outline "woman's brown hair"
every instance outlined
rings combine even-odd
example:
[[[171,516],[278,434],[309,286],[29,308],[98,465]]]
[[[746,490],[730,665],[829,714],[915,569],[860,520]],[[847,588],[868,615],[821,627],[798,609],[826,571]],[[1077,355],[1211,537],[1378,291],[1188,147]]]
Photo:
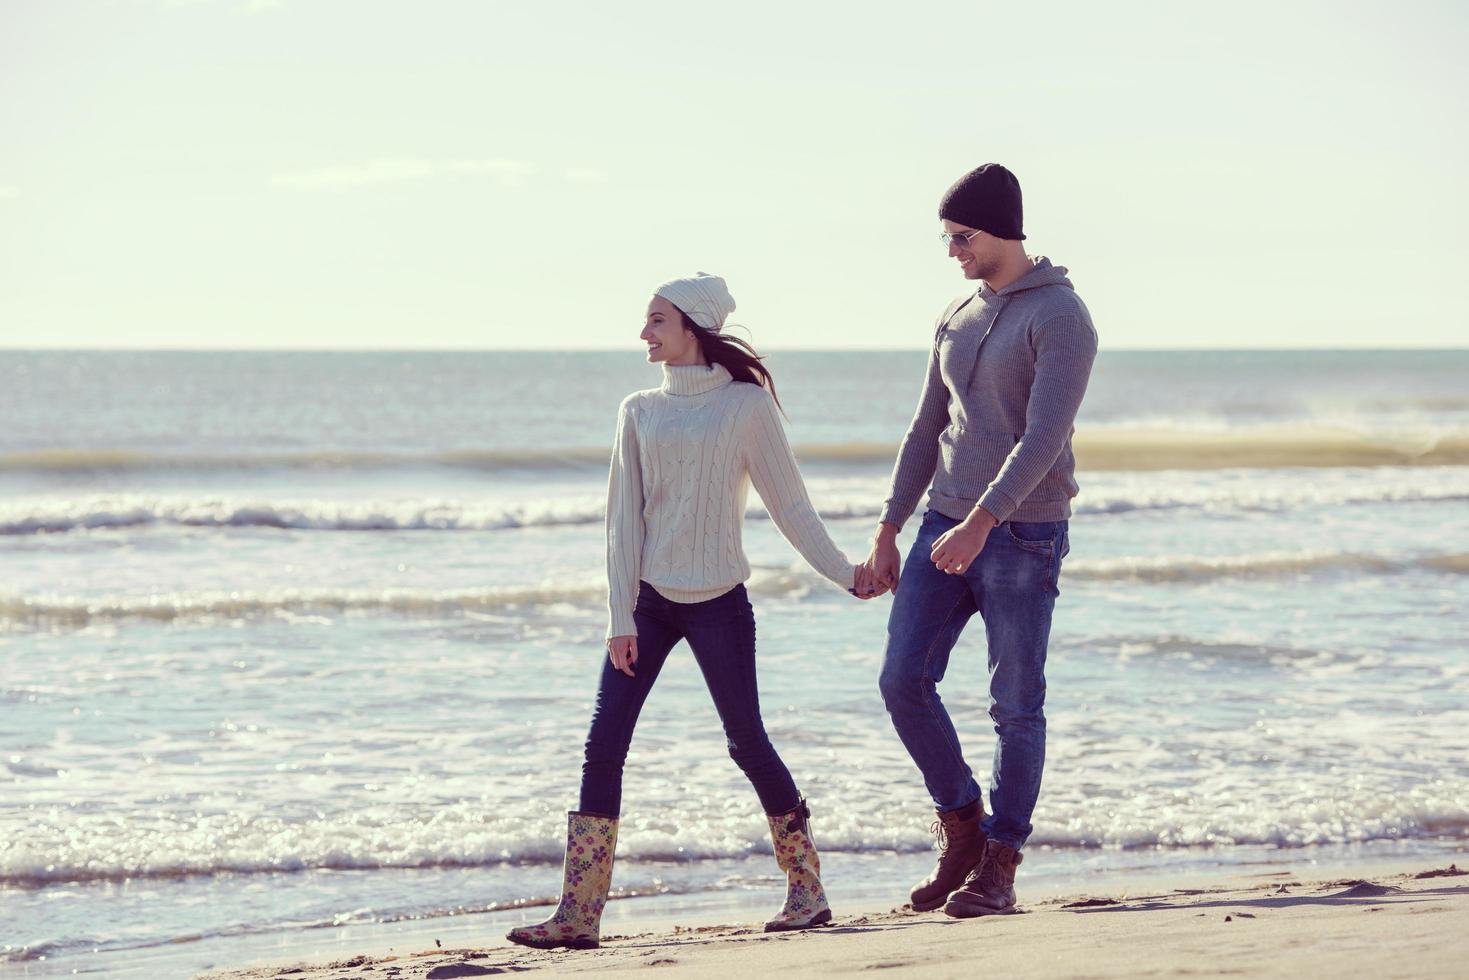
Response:
[[[762,363],[763,359],[748,342],[732,337],[727,337],[702,328],[681,309],[679,311],[683,326],[694,334],[705,360],[711,365],[718,364],[726,368],[735,381],[758,385],[768,389],[783,414],[784,410],[777,395],[772,375]]]

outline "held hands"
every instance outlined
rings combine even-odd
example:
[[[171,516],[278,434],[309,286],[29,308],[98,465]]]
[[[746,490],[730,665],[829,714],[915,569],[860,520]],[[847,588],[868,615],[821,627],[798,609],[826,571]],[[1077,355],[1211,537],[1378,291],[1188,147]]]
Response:
[[[948,574],[963,574],[983,549],[990,531],[999,523],[985,508],[976,507],[965,520],[939,537],[931,547],[931,558],[936,568]]]
[[[606,641],[610,659],[615,668],[630,677],[635,677],[632,667],[638,659],[637,639],[636,635],[615,636]]]
[[[874,575],[865,563],[854,565],[854,585],[848,591],[859,599],[866,600],[878,597],[888,591],[887,586]]]

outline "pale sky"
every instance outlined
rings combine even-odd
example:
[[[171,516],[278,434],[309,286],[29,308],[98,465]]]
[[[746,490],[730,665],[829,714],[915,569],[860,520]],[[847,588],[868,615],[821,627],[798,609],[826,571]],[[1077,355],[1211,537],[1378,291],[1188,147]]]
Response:
[[[1215,3],[646,2],[601,0],[0,0],[0,347],[637,348],[643,307],[658,281],[700,269],[725,275],[758,348],[919,348],[931,338],[934,315],[966,286],[936,238],[939,195],[971,166],[998,160],[1017,172],[1026,197],[1027,249],[1068,267],[1107,348],[1465,346],[1469,328],[1463,297],[1469,236],[1469,5],[1457,2]]]

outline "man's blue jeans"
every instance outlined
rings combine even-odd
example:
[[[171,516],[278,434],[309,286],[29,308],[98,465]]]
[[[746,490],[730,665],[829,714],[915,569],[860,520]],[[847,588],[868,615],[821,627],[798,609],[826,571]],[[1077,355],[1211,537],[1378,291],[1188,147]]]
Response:
[[[920,771],[938,810],[956,810],[980,799],[980,788],[962,754],[959,737],[937,691],[953,648],[969,619],[978,611],[984,623],[988,644],[989,710],[997,737],[990,781],[990,812],[983,825],[990,838],[1019,850],[1030,836],[1045,756],[1044,667],[1061,560],[1068,551],[1067,522],[1033,523],[1005,522],[991,530],[982,552],[962,575],[937,570],[929,555],[935,540],[960,522],[931,510],[927,512],[902,570],[890,615],[880,687],[895,728]]]

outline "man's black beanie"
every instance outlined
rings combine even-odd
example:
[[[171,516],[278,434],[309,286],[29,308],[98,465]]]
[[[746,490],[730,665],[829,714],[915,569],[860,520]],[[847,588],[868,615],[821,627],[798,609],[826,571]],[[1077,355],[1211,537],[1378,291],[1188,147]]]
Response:
[[[1001,239],[1024,240],[1021,191],[1017,178],[1004,166],[989,162],[969,172],[953,184],[941,199],[939,217],[981,230]]]

